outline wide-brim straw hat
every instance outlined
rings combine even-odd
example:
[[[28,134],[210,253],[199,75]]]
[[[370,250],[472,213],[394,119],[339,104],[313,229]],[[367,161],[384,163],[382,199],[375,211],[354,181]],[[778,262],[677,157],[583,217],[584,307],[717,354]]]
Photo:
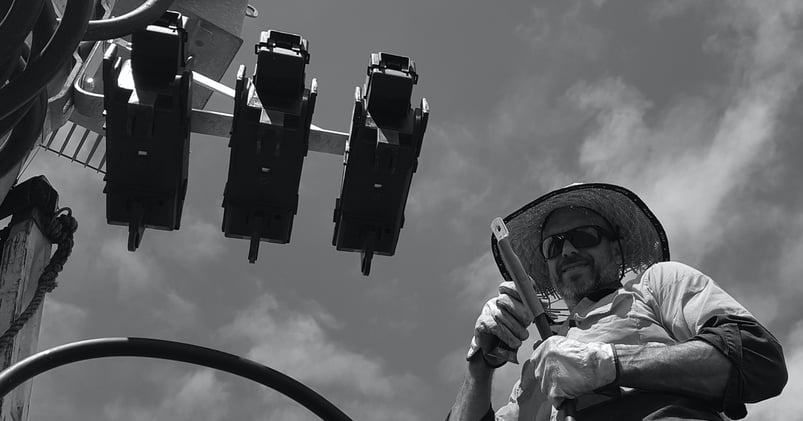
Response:
[[[534,200],[503,219],[508,229],[510,242],[525,269],[535,282],[536,290],[545,298],[550,296],[559,297],[549,279],[546,261],[540,252],[541,232],[545,220],[551,212],[559,208],[571,206],[588,208],[603,216],[619,234],[623,254],[624,270],[639,273],[655,263],[669,260],[669,249],[668,242],[664,229],[654,214],[636,194],[627,189],[617,185],[602,183],[575,183],[548,193]],[[505,279],[512,280],[502,262],[495,237],[491,235],[492,250],[495,261]]]

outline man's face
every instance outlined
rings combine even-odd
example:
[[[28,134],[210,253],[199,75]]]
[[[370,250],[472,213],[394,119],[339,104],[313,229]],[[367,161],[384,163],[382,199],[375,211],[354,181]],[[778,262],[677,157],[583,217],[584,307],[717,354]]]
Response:
[[[568,239],[563,241],[561,252],[555,257],[547,259],[547,264],[552,284],[565,300],[576,303],[589,294],[603,288],[614,287],[618,285],[620,274],[621,254],[618,243],[603,236],[601,242],[595,246],[584,248],[577,247]],[[545,239],[553,235],[567,232],[578,227],[591,225],[601,227],[609,232],[613,232],[612,228],[606,220],[594,212],[584,208],[561,208],[551,214],[545,224],[542,238]]]

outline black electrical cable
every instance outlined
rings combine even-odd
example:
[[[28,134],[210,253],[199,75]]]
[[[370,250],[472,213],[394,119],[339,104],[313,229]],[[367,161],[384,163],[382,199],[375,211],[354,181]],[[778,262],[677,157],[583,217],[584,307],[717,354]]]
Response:
[[[148,25],[159,19],[168,9],[175,0],[147,0],[138,8],[128,13],[121,16],[109,19],[90,21],[83,39],[89,41],[105,40],[119,38],[129,34],[137,30],[143,29]]]
[[[0,152],[0,176],[5,177],[15,170],[36,143],[43,127],[47,111],[47,95],[46,86],[68,61],[80,41],[94,7],[94,0],[69,0],[61,23],[54,31],[55,15],[52,3],[48,0],[34,3],[29,14],[16,11],[20,7],[30,7],[24,0],[16,0],[9,9],[0,27],[0,32],[8,34],[10,38],[18,41],[5,49],[12,53],[0,68],[0,74],[7,83],[0,88],[0,136],[9,135]],[[21,18],[26,25],[17,26],[17,22],[9,21],[16,17]],[[31,39],[30,47],[23,41],[30,33]],[[36,19],[32,21],[33,11]]]
[[[0,25],[0,40],[4,40],[0,45],[0,68],[5,67],[10,62],[16,59],[19,55],[14,53],[18,50],[19,46],[24,44],[24,41],[36,22],[40,14],[45,1],[51,0],[15,0],[6,14]]]
[[[42,129],[46,115],[47,99],[46,95],[43,91],[31,103],[25,114],[13,129],[0,154],[0,178],[4,178],[8,175],[10,171],[18,170],[17,165],[21,164],[22,161],[35,144]]]
[[[16,78],[24,73],[30,63],[38,59],[42,51],[52,36],[55,19],[52,3],[48,0],[37,0],[31,1],[18,0],[7,4],[5,16],[0,24],[0,37],[7,37],[6,42],[0,45],[0,53],[8,55],[0,57],[0,81],[4,82]],[[0,135],[8,135],[0,154],[0,177],[4,178],[12,171],[19,168],[20,163],[34,146],[44,123],[47,99],[45,92],[34,93],[32,99],[24,102],[12,112],[0,120]],[[25,38],[31,35],[31,46],[26,45]]]
[[[38,19],[35,25],[32,33],[31,46],[31,50],[34,55],[31,59],[38,59],[39,55],[44,51],[51,39],[58,23],[54,5],[51,1],[45,1]]]
[[[79,44],[94,10],[94,0],[70,0],[67,4],[63,18],[41,55],[34,61],[28,64],[26,70],[0,89],[0,118],[5,118],[37,95],[60,70],[65,63],[71,58],[71,54]]]
[[[52,30],[56,21],[53,6],[50,0],[14,0],[3,5],[0,33],[0,81],[0,138],[19,123],[23,117],[28,115],[37,96],[46,90],[47,85],[69,61],[73,52],[82,40],[103,40],[121,37],[142,28],[155,21],[169,8],[174,0],[147,0],[138,8],[120,17],[104,20],[90,20],[95,10],[96,0],[69,0],[57,28]],[[5,175],[19,163],[15,159],[22,159],[35,144],[42,129],[31,131],[28,125],[23,129],[17,130],[17,135],[10,135],[0,151],[0,175]],[[31,121],[43,121],[46,108],[30,116]],[[30,48],[26,45],[25,39],[32,34]],[[23,142],[16,146],[11,142]]]
[[[9,367],[0,373],[0,397],[3,397],[19,385],[46,371],[71,363],[93,359],[111,357],[144,357],[184,362],[224,371],[256,382],[271,388],[289,397],[309,410],[325,421],[352,421],[347,415],[323,397],[303,384],[280,372],[250,360],[221,351],[185,343],[147,338],[100,338],[81,341],[63,345],[35,354]]]

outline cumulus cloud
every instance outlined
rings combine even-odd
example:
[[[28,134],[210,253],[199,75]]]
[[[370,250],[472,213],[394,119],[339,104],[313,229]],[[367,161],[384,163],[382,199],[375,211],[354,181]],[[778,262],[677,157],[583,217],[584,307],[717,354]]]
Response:
[[[514,26],[514,32],[518,37],[526,42],[536,51],[550,53],[556,53],[566,55],[576,55],[582,58],[597,59],[602,53],[606,40],[604,33],[597,28],[589,25],[585,21],[582,15],[588,5],[584,2],[573,2],[567,10],[556,13],[548,11],[543,7],[535,6],[531,8],[530,21]],[[598,8],[603,6],[604,0],[594,0],[593,5]]]
[[[451,383],[456,391],[462,379],[463,379],[466,373],[466,364],[465,359],[467,354],[469,341],[467,339],[465,348],[461,347],[453,350],[442,357],[438,364],[437,368],[439,377],[444,380],[450,385]]]
[[[425,394],[426,386],[416,377],[410,374],[396,374],[388,372],[382,361],[347,349],[329,339],[325,330],[314,315],[299,313],[285,307],[270,295],[263,295],[250,307],[239,314],[232,323],[223,330],[224,336],[247,342],[249,350],[246,355],[250,358],[280,371],[310,386],[348,413],[355,411],[371,412],[363,419],[394,419],[385,417]],[[356,402],[373,402],[368,406],[361,406]],[[406,396],[405,403],[398,401],[398,396]],[[323,319],[331,319],[328,314]]]
[[[567,94],[581,110],[592,111],[596,119],[595,127],[586,137],[581,147],[579,161],[588,177],[631,185],[657,211],[675,240],[676,250],[682,250],[689,259],[702,255],[721,239],[713,229],[722,225],[712,223],[728,196],[750,182],[750,173],[773,163],[779,119],[803,79],[803,61],[799,57],[803,52],[792,16],[800,16],[801,5],[777,1],[779,8],[761,7],[748,3],[728,7],[730,19],[720,18],[720,25],[755,33],[750,43],[740,42],[734,54],[736,71],[725,91],[681,97],[665,109],[653,111],[654,105],[633,86],[620,78],[608,77],[591,83],[581,82],[572,87]],[[743,27],[747,21],[753,26]]]
[[[178,290],[172,283],[179,279],[181,272],[177,272],[167,265],[162,264],[162,258],[152,250],[141,249],[136,252],[129,252],[122,238],[105,240],[100,251],[100,258],[96,264],[100,279],[110,279],[117,288],[117,300],[126,304],[120,307],[118,315],[128,314],[153,323],[155,332],[174,334],[197,325],[199,320],[198,306],[193,300],[192,292],[183,291],[180,284]],[[152,309],[144,314],[139,313],[142,306]]]
[[[104,407],[104,414],[107,419],[122,419],[138,421],[145,421],[161,419],[177,421],[203,419],[213,421],[227,419],[227,405],[230,395],[225,384],[218,380],[214,372],[207,370],[200,370],[168,383],[164,391],[165,399],[155,408],[140,406],[122,399],[116,401]]]
[[[453,270],[448,277],[449,281],[454,284],[457,295],[457,300],[467,309],[478,311],[486,301],[497,294],[496,289],[503,279],[495,263],[490,251],[484,253],[466,265]]]
[[[75,341],[81,339],[88,314],[87,310],[72,304],[60,301],[48,296],[44,302],[41,325],[39,334],[38,349],[42,350],[66,343]]]
[[[779,276],[781,283],[791,291],[798,293],[803,293],[803,282],[800,282],[801,274],[803,274],[803,261],[800,256],[803,256],[803,215],[799,215],[791,218],[791,224],[788,219],[784,225],[786,233],[790,237],[779,258]]]
[[[225,249],[225,239],[220,227],[191,212],[185,212],[182,218],[182,225],[180,231],[172,232],[161,241],[152,243],[157,254],[168,257],[176,261],[192,264],[202,262],[208,259],[219,257]]]
[[[434,125],[427,132],[427,147],[429,156],[439,155],[437,162],[429,162],[419,170],[414,180],[407,203],[407,209],[414,214],[443,208],[445,206],[456,206],[456,210],[460,212],[470,211],[487,197],[489,190],[488,175],[485,169],[473,158],[471,152],[481,140],[465,125],[455,125],[448,128]]]
[[[162,327],[168,327],[175,330],[192,326],[197,323],[199,314],[198,306],[193,302],[179,295],[176,291],[170,290],[163,294],[165,304],[157,307],[153,312],[154,317],[159,321]]]
[[[654,21],[676,17],[680,15],[690,8],[695,6],[699,6],[701,3],[694,0],[659,0],[650,3],[647,10],[649,18]]]
[[[127,297],[150,290],[160,284],[162,276],[154,260],[146,251],[140,250],[134,253],[128,251],[124,239],[117,238],[104,241],[101,251],[101,259],[98,263],[103,271],[110,270],[116,275],[114,281],[118,283],[120,297]]]
[[[348,408],[348,415],[354,419],[372,420],[381,421],[419,421],[425,419],[421,417],[420,410],[413,405],[405,405],[406,399],[400,399],[391,407],[385,402],[378,402],[367,400],[356,400],[345,403],[344,407]]]

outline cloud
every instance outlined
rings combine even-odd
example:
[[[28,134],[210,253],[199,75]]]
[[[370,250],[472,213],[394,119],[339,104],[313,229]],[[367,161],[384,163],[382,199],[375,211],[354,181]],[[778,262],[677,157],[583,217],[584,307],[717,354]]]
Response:
[[[497,295],[497,287],[503,280],[490,251],[481,255],[466,265],[453,270],[448,277],[449,281],[454,284],[457,292],[457,301],[467,309],[475,311],[482,308],[483,304],[491,298]]]
[[[172,241],[156,242],[156,250],[143,248],[135,252],[128,252],[123,239],[118,238],[105,241],[101,247],[97,273],[100,278],[110,278],[117,287],[117,300],[127,304],[120,307],[117,314],[121,317],[128,315],[153,323],[153,333],[176,334],[198,325],[201,316],[197,304],[193,301],[197,295],[195,291],[182,290],[182,272],[176,272],[174,268],[159,255],[159,249]],[[151,311],[141,314],[141,306],[147,306]],[[125,328],[131,327],[124,323]]]
[[[692,7],[699,6],[701,3],[694,0],[659,0],[648,3],[647,10],[650,20],[655,21],[678,17]]]
[[[567,96],[582,110],[593,110],[599,127],[587,137],[580,151],[580,162],[592,172],[602,172],[611,167],[623,172],[625,177],[632,177],[639,168],[637,162],[646,159],[652,142],[645,139],[650,133],[643,121],[644,115],[653,106],[636,89],[626,84],[619,78],[606,78],[594,84],[580,82],[569,89]],[[621,152],[627,150],[627,155]]]
[[[482,139],[466,125],[455,124],[448,127],[433,125],[428,130],[426,143],[427,155],[421,158],[422,162],[414,178],[407,204],[408,218],[414,218],[422,213],[440,211],[446,208],[457,214],[475,213],[477,208],[485,202],[491,189],[491,178],[486,167],[478,157],[478,152]]]
[[[46,297],[43,310],[38,345],[39,350],[48,349],[55,346],[82,339],[84,329],[87,317],[89,312],[85,309],[69,303],[59,301],[51,297]]]
[[[153,246],[156,254],[168,257],[174,260],[189,264],[195,264],[219,257],[225,250],[225,238],[219,226],[206,221],[201,216],[185,211],[180,230],[168,233],[163,241],[154,242]]]
[[[530,22],[514,26],[514,34],[527,43],[534,51],[551,55],[562,55],[564,59],[571,56],[594,60],[600,57],[607,41],[604,32],[586,23],[584,14],[587,4],[580,1],[572,4],[567,10],[558,12],[548,11],[544,7],[532,6],[531,11]],[[593,0],[594,10],[603,6],[604,0]]]
[[[803,272],[803,259],[800,258],[803,256],[803,215],[798,215],[792,218],[792,223],[788,222],[784,224],[789,236],[788,244],[783,247],[782,253],[779,259],[779,276],[781,283],[791,291],[798,293],[803,293],[803,282],[800,282],[800,277]]]
[[[155,307],[153,311],[153,315],[162,328],[167,327],[174,331],[192,326],[197,324],[199,319],[199,310],[197,305],[193,302],[179,295],[176,291],[168,290],[163,295],[165,302]]]
[[[684,99],[663,115],[657,124],[650,126],[645,122],[645,115],[651,106],[634,87],[627,85],[620,79],[604,79],[596,83],[574,85],[569,94],[582,109],[597,109],[597,128],[589,134],[581,147],[579,161],[590,179],[608,181],[627,185],[645,198],[676,240],[676,249],[685,250],[688,256],[699,256],[719,239],[711,232],[712,221],[724,196],[744,182],[750,165],[764,162],[768,157],[769,112],[764,105],[747,102],[726,111],[714,131],[704,118],[714,115],[703,99]],[[693,115],[682,109],[693,109],[699,111]]]
[[[400,407],[392,410],[375,403],[357,401],[348,403],[342,406],[348,409],[347,414],[351,419],[356,420],[389,421],[417,421],[422,419],[417,413],[416,408],[408,408]],[[319,421],[321,418],[297,404],[292,404],[289,406],[283,406],[276,408],[270,408],[267,412],[265,419],[285,421]]]
[[[407,405],[409,401],[405,398],[400,397],[395,405],[391,407],[384,402],[379,402],[362,400],[358,400],[345,403],[343,407],[348,408],[347,414],[353,419],[358,420],[393,421],[418,421],[424,419],[420,415],[420,409],[416,408],[415,404]]]
[[[283,406],[271,409],[266,419],[273,419],[287,421],[316,421],[321,419],[305,408],[298,405],[291,405],[289,406]]]
[[[800,18],[801,5],[778,1],[779,8],[759,7],[750,2],[728,7],[730,19],[721,18],[719,26],[739,30],[739,38],[754,34],[749,42],[739,42],[733,56],[735,73],[724,90],[704,91],[694,96],[680,96],[668,107],[659,110],[633,86],[620,78],[606,77],[591,83],[579,82],[566,93],[580,110],[594,112],[595,127],[588,133],[581,147],[579,162],[587,177],[629,185],[643,197],[659,215],[674,240],[673,250],[683,250],[683,256],[693,261],[708,252],[721,239],[722,225],[713,222],[722,218],[720,211],[727,198],[751,182],[750,175],[759,169],[778,164],[776,152],[780,117],[803,79],[802,44],[798,41],[800,33],[787,13]]]
[[[116,238],[114,239],[106,240],[101,248],[101,259],[98,263],[102,270],[111,270],[116,276],[114,280],[118,285],[120,295],[124,298],[150,290],[160,285],[161,275],[154,259],[144,249],[136,252],[128,252],[124,239]]]
[[[224,336],[237,341],[245,341],[249,349],[246,354],[249,358],[278,370],[311,387],[351,415],[349,410],[372,412],[365,419],[394,419],[379,417],[379,413],[388,415],[421,398],[428,388],[414,375],[388,373],[382,361],[347,349],[329,339],[324,329],[314,315],[299,313],[285,307],[270,295],[263,295],[250,307],[240,313],[231,324],[222,330]],[[376,404],[365,407],[355,403],[369,401]],[[398,400],[398,396],[405,396],[404,402]],[[326,314],[324,320],[332,318]]]
[[[455,394],[460,384],[466,373],[466,363],[465,359],[467,354],[468,348],[470,342],[467,339],[465,347],[458,348],[448,353],[443,357],[442,357],[437,366],[437,369],[439,377],[449,383],[454,385]]]
[[[177,421],[202,419],[211,421],[228,419],[226,402],[230,399],[230,395],[224,383],[220,382],[212,371],[203,369],[184,376],[167,384],[164,389],[165,398],[157,408],[145,407],[130,403],[123,399],[118,400],[104,407],[104,413],[107,419],[123,419],[137,421],[146,421],[161,419]]]

